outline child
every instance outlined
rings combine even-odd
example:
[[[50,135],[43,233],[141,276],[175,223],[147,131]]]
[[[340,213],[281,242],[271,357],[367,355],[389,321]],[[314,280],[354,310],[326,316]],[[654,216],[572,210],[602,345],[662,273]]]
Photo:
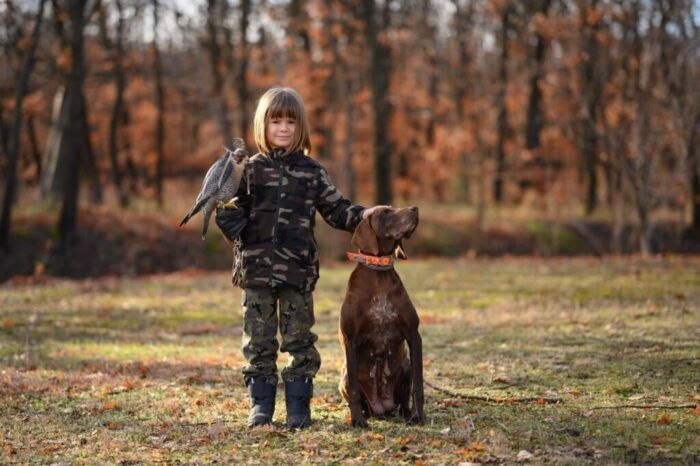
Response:
[[[216,224],[231,241],[239,235],[242,243],[239,286],[243,289],[243,352],[248,364],[242,370],[252,403],[248,423],[249,427],[271,423],[274,410],[277,381],[277,333],[278,325],[282,338],[281,351],[291,353],[290,361],[282,371],[284,383],[288,428],[307,427],[311,421],[309,402],[312,395],[314,377],[320,366],[320,356],[314,345],[318,337],[310,331],[314,321],[312,292],[319,276],[318,250],[314,236],[315,213],[317,209],[327,223],[335,228],[353,232],[357,224],[379,206],[369,209],[354,205],[340,194],[322,165],[308,156],[311,146],[305,110],[299,95],[291,88],[271,88],[260,98],[254,118],[254,134],[259,153],[247,160],[235,203],[237,207],[217,209]]]

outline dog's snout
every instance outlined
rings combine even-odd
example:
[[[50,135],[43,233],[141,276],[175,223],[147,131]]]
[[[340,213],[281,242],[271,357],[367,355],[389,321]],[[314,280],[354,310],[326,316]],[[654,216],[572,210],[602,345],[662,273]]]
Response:
[[[408,208],[413,212],[417,213],[418,211],[418,207],[416,206],[412,206]]]

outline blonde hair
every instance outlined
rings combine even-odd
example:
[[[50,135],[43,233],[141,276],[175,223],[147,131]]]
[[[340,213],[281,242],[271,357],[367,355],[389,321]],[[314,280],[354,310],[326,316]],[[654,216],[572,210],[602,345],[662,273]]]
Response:
[[[283,155],[299,150],[308,155],[311,149],[309,130],[305,108],[299,95],[295,90],[287,87],[276,87],[268,90],[259,99],[254,118],[254,135],[256,146],[261,153],[269,153],[272,149],[266,136],[266,128],[270,118],[292,118],[297,122],[292,142]]]

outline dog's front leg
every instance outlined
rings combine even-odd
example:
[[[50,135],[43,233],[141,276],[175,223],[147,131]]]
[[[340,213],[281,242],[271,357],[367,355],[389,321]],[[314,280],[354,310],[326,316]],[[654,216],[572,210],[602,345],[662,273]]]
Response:
[[[351,414],[351,425],[354,427],[360,427],[364,428],[368,426],[366,419],[362,411],[362,403],[358,377],[359,367],[359,361],[357,351],[357,346],[356,342],[349,338],[345,338],[346,360],[348,383],[349,406]]]
[[[422,356],[422,340],[417,328],[410,333],[408,340],[410,355],[411,370],[412,390],[412,405],[410,417],[406,420],[411,423],[423,424],[425,422],[424,411],[423,371]]]

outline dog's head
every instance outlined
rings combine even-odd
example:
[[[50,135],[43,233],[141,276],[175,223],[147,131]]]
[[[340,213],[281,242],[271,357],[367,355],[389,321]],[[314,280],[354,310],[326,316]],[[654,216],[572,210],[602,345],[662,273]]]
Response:
[[[359,223],[352,238],[352,244],[364,253],[379,256],[385,256],[393,254],[398,258],[403,259],[407,258],[402,246],[402,240],[410,237],[417,227],[419,219],[417,206],[398,209],[388,207],[377,210]]]

